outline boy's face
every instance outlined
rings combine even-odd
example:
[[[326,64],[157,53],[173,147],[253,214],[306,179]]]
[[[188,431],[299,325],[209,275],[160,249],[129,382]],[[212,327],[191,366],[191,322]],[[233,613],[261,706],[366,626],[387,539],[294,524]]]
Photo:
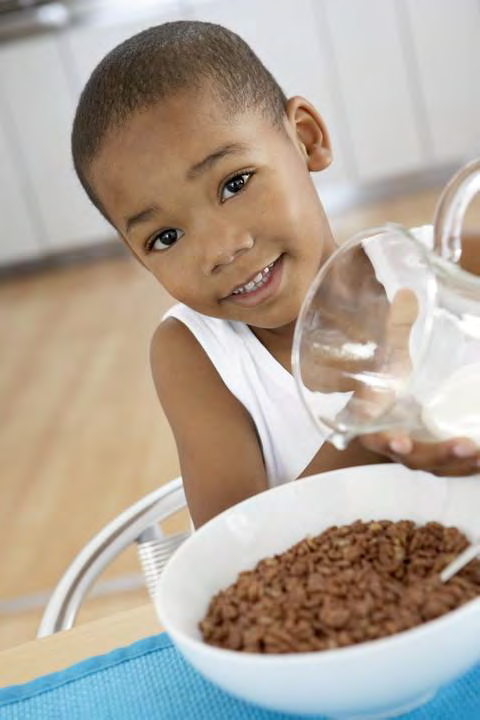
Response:
[[[168,101],[133,115],[125,127],[109,136],[90,168],[89,179],[106,212],[133,252],[175,299],[204,314],[244,322],[253,327],[274,329],[289,325],[296,319],[306,292],[318,269],[334,245],[325,215],[310,177],[306,155],[302,152],[294,122],[285,120],[285,129],[275,127],[270,120],[255,112],[244,113],[232,118],[210,92],[197,94],[192,91],[173,97]]]

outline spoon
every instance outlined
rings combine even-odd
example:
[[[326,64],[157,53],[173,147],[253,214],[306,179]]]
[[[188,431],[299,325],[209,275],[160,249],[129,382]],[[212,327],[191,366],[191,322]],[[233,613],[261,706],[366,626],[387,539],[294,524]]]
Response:
[[[443,582],[447,582],[458,572],[473,559],[480,555],[480,540],[467,547],[458,557],[457,557],[444,568],[440,575],[440,580]]]

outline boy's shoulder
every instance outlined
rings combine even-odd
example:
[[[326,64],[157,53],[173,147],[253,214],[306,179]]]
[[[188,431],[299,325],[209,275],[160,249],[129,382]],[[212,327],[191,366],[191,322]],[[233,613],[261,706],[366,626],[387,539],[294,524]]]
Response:
[[[159,323],[152,337],[150,347],[150,362],[153,379],[162,403],[173,393],[178,397],[191,392],[191,387],[199,382],[206,385],[217,380],[216,376],[212,374],[212,362],[195,336],[185,324],[174,317],[167,317]]]
[[[212,342],[203,344],[190,327],[172,314],[162,320],[156,329],[152,338],[150,352],[151,371],[157,394],[178,442],[182,437],[185,442],[196,444],[198,440],[198,423],[208,415],[211,428],[215,425],[217,413],[220,417],[224,413],[237,417],[239,413],[245,415],[245,409],[228,383],[228,378],[236,376],[235,368],[239,365],[229,356],[228,342],[216,345]],[[226,366],[229,357],[229,374],[226,378],[222,373]],[[211,321],[224,322],[215,318],[208,318],[207,322]]]
[[[213,367],[217,377],[237,395],[244,387],[246,368],[260,365],[264,359],[265,350],[245,323],[231,320],[204,315],[186,306],[179,304],[173,306],[163,317],[152,339],[151,350],[151,363],[154,373],[161,374],[163,378],[170,374],[178,376],[178,367],[183,367],[185,372],[190,368],[192,374],[199,378],[199,373],[208,374]]]
[[[152,366],[168,370],[175,364],[212,362],[214,366],[227,349],[232,350],[231,341],[233,333],[238,331],[233,327],[238,324],[227,320],[204,315],[182,304],[176,304],[167,311],[152,336],[150,355]]]
[[[156,328],[151,339],[150,350],[151,360],[157,362],[164,362],[176,355],[194,347],[197,343],[194,337],[185,324],[175,316],[171,315],[163,316],[161,321]]]

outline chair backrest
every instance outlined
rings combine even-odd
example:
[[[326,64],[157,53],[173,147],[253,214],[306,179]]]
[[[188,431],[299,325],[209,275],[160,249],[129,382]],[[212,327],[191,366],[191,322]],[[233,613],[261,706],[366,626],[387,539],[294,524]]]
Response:
[[[42,637],[73,627],[79,610],[91,587],[103,570],[129,545],[136,543],[148,590],[153,598],[157,581],[166,563],[173,553],[191,533],[187,532],[166,535],[161,528],[161,523],[173,514],[186,507],[186,500],[181,477],[177,477],[139,500],[109,523],[87,543],[70,565],[53,591],[45,610],[36,637]]]

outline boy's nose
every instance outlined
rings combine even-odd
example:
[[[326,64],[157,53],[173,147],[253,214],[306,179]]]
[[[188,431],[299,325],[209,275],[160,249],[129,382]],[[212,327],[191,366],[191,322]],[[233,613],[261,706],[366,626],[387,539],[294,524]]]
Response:
[[[236,234],[220,231],[219,233],[211,237],[203,243],[203,256],[202,260],[204,274],[207,275],[220,271],[222,267],[230,264],[240,255],[253,248],[255,243],[254,237],[249,233]]]

